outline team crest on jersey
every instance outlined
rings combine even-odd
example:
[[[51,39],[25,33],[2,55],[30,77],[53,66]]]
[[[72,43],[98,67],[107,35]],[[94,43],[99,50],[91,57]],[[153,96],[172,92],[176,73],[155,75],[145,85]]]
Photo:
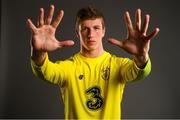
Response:
[[[102,69],[101,72],[101,77],[105,80],[109,80],[110,74],[110,67],[106,67]]]

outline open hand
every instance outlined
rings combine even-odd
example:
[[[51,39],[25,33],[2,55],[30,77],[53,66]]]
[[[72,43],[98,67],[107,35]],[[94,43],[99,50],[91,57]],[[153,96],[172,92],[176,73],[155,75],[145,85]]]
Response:
[[[124,18],[125,18],[126,25],[128,33],[127,38],[124,40],[120,41],[113,38],[109,38],[109,42],[113,44],[118,46],[123,49],[127,52],[133,55],[137,58],[142,56],[147,58],[150,45],[150,43],[151,39],[155,37],[158,33],[159,32],[159,28],[155,28],[155,30],[151,33],[148,35],[146,34],[148,29],[150,16],[148,15],[145,16],[144,24],[142,26],[141,23],[141,10],[139,9],[137,9],[135,15],[135,19],[136,19],[134,27],[133,25],[130,17],[129,12],[125,12]]]
[[[48,16],[44,20],[44,9],[42,8],[40,8],[39,19],[38,18],[38,23],[37,27],[36,27],[29,18],[27,21],[27,23],[32,32],[32,39],[31,44],[33,49],[37,51],[46,52],[53,51],[59,48],[61,48],[65,46],[71,46],[75,43],[72,40],[60,41],[57,40],[55,36],[56,29],[61,21],[61,20],[63,17],[64,12],[61,10],[58,14],[54,21],[51,23],[54,13],[54,6],[52,5],[51,4]]]

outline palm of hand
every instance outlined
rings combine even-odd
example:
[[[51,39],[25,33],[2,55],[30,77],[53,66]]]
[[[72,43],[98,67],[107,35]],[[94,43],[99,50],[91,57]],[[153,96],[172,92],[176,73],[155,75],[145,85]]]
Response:
[[[146,36],[142,35],[141,32],[134,30],[134,31],[130,33],[129,37],[125,40],[122,41],[123,46],[122,47],[124,50],[133,55],[143,55],[149,51],[149,49],[150,41],[146,39]]]
[[[55,20],[51,23],[53,17],[54,11],[54,7],[52,4],[49,11],[49,13],[46,19],[44,21],[44,10],[42,7],[40,10],[39,18],[38,22],[38,26],[36,27],[29,18],[27,22],[28,24],[28,25],[32,32],[32,37],[31,44],[34,50],[40,51],[42,52],[46,52],[53,51],[59,48],[61,48],[65,46],[71,46],[75,43],[72,40],[60,41],[57,40],[55,36],[56,29],[61,21],[62,18],[64,13],[63,11],[60,11]]]
[[[57,49],[58,47],[58,42],[55,37],[55,29],[49,25],[45,25],[41,27],[37,29],[37,30],[34,34],[32,40],[32,44],[33,48],[36,48],[36,50],[48,51],[52,51]]]
[[[120,41],[113,38],[110,38],[109,41],[111,43],[118,46],[123,49],[127,52],[131,54],[136,56],[140,56],[147,55],[149,50],[150,44],[151,39],[156,36],[159,31],[159,30],[157,27],[150,35],[146,35],[149,23],[149,15],[146,15],[145,20],[143,26],[141,26],[141,11],[139,8],[136,12],[136,20],[135,27],[133,27],[130,17],[128,12],[125,13],[126,27],[127,25],[128,34],[127,39]]]

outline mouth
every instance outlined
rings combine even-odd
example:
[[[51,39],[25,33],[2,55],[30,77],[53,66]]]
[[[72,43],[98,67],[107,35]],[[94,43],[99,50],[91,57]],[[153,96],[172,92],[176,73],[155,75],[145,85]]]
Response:
[[[86,42],[91,45],[92,45],[96,43],[96,41],[94,40],[90,40]]]

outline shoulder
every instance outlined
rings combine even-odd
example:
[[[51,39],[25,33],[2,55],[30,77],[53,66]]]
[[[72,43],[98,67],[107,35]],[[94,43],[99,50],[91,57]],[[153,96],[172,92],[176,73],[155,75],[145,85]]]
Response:
[[[109,53],[110,52],[107,52],[109,55],[112,61],[112,62],[119,63],[124,63],[132,61],[130,58],[117,55]]]
[[[63,65],[72,65],[76,63],[78,58],[79,53],[77,53],[73,55],[68,58],[63,60],[59,60],[55,62],[56,64]]]

